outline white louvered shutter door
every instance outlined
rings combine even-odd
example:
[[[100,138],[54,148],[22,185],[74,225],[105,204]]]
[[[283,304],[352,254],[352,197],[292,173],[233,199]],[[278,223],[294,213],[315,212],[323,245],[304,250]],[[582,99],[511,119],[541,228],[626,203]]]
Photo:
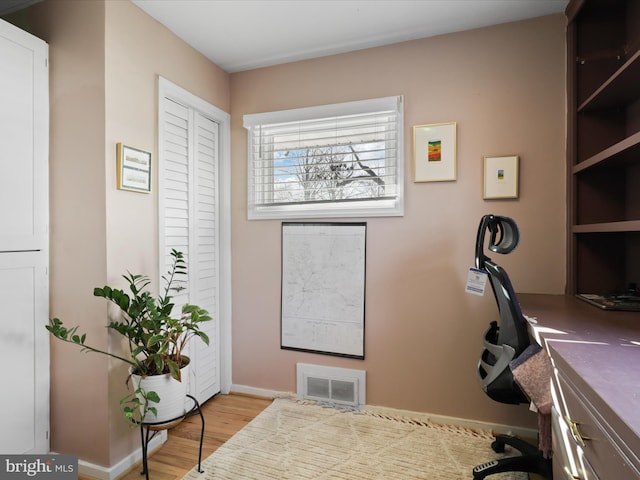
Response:
[[[197,338],[190,345],[187,354],[191,357],[190,375],[188,391],[202,403],[220,391],[218,292],[219,267],[218,263],[219,247],[217,211],[218,205],[217,181],[218,143],[218,125],[192,109],[168,98],[163,98],[160,142],[161,162],[159,169],[160,248],[162,275],[166,274],[171,264],[170,252],[174,248],[183,252],[188,266],[188,278],[181,278],[181,292],[173,292],[176,316],[185,303],[195,304],[209,311],[214,320],[200,325],[210,338],[209,347]]]
[[[189,110],[176,102],[166,99],[165,105],[163,149],[160,189],[159,196],[163,230],[160,235],[164,243],[160,256],[164,260],[160,262],[161,275],[166,275],[172,263],[171,250],[175,249],[181,251],[188,263],[190,255],[189,246],[190,192],[189,151]],[[172,292],[176,306],[174,313],[178,312],[182,305],[189,301],[189,284],[188,279],[179,277],[181,281],[180,286],[184,287],[178,292]],[[160,288],[164,289],[165,283],[161,281]]]
[[[195,221],[193,230],[194,236],[192,243],[197,251],[197,261],[190,263],[192,284],[191,302],[205,308],[212,317],[212,321],[201,324],[210,341],[208,346],[198,339],[193,342],[191,352],[195,359],[195,367],[192,372],[192,389],[196,398],[207,399],[220,391],[219,356],[219,311],[218,307],[219,253],[219,225],[217,212],[218,198],[218,124],[197,113],[194,115],[195,167],[194,198],[195,197],[193,217]]]

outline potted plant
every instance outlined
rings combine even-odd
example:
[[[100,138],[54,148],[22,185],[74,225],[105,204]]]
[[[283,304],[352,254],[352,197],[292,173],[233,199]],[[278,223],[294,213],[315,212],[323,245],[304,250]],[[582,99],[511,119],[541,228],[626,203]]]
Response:
[[[134,380],[135,392],[121,400],[125,417],[134,425],[142,421],[160,422],[177,417],[184,412],[185,384],[180,381],[190,360],[184,353],[187,344],[191,338],[198,337],[208,345],[210,339],[200,328],[200,323],[212,320],[207,311],[197,306],[189,304],[183,305],[180,316],[173,316],[172,292],[182,290],[178,276],[186,275],[187,271],[182,252],[172,249],[172,266],[163,278],[166,287],[156,298],[146,289],[150,283],[148,276],[129,274],[122,276],[128,284],[129,294],[122,290],[106,286],[94,289],[94,296],[105,298],[119,308],[121,315],[119,319],[108,324],[108,328],[120,334],[127,340],[129,352],[126,356],[104,351],[86,344],[86,334],[78,334],[78,327],[67,328],[59,318],[53,318],[46,327],[54,336],[64,341],[79,345],[83,351],[99,353],[118,359],[128,364],[130,375]],[[172,404],[177,410],[166,412],[159,412],[161,398],[163,411],[166,403]],[[165,386],[179,390],[160,394],[157,390]],[[145,382],[152,382],[152,387],[145,386]]]

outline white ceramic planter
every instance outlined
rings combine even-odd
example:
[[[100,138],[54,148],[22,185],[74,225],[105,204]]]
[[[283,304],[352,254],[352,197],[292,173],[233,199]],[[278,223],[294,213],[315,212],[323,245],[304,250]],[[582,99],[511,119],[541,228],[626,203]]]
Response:
[[[146,418],[144,419],[145,423],[159,423],[168,421],[176,418],[184,414],[186,402],[188,371],[189,366],[188,364],[181,369],[182,382],[178,382],[168,374],[153,376],[142,377],[132,373],[131,378],[135,390],[140,385],[145,392],[155,391],[160,398],[160,402],[150,402],[149,406],[157,408],[157,416],[152,412],[148,412]],[[139,399],[144,402],[144,399]]]

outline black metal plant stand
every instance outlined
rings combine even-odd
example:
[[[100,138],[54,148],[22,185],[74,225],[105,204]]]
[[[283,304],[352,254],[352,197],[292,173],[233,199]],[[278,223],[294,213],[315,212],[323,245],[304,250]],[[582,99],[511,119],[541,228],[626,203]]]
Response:
[[[202,474],[201,463],[202,451],[205,423],[203,415],[198,401],[192,395],[187,395],[194,403],[191,409],[179,416],[169,420],[161,422],[144,422],[140,423],[140,428],[142,448],[143,471],[140,473],[145,475],[147,480],[149,480],[149,475],[147,457],[149,443],[159,431],[170,429],[181,421],[198,413],[201,419],[201,431],[199,447],[198,466],[197,471]]]

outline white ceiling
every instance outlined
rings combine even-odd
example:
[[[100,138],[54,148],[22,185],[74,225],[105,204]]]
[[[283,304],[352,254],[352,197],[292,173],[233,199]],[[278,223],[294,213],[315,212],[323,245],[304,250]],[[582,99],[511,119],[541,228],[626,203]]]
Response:
[[[283,63],[395,43],[399,42],[563,12],[569,0],[131,0],[137,5],[223,69],[230,73]]]

